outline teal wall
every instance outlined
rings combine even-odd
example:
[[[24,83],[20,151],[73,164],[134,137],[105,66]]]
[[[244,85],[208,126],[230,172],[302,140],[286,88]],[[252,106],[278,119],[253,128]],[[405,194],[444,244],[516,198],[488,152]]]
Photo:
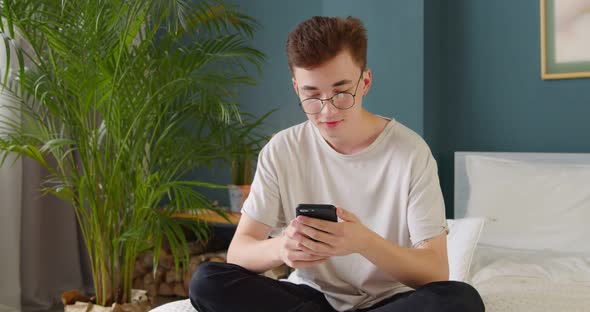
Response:
[[[236,0],[242,12],[255,18],[260,24],[261,28],[255,34],[252,45],[266,54],[266,62],[262,69],[262,74],[258,78],[258,86],[240,88],[239,101],[240,106],[246,110],[255,114],[260,115],[272,109],[279,108],[270,118],[266,123],[270,129],[269,132],[274,132],[305,120],[297,104],[297,99],[292,87],[290,74],[286,59],[285,48],[287,33],[300,22],[322,11],[322,1],[310,0],[294,1],[258,0]]]
[[[447,206],[452,207],[453,181],[453,151],[559,152],[590,152],[590,79],[556,80],[544,81],[540,79],[540,40],[539,1],[486,0],[447,0],[439,9],[441,39],[440,71],[438,75],[440,95],[437,117],[425,136],[433,139],[439,161],[439,172]]]
[[[423,44],[423,0],[403,1],[379,0],[362,1],[354,0],[324,0],[322,15],[335,16],[354,16],[360,18],[367,29],[368,37],[368,67],[372,69],[373,79],[373,85],[370,92],[364,101],[365,108],[374,113],[394,118],[421,134],[423,133]]]
[[[440,149],[440,141],[439,137],[440,129],[440,117],[442,110],[442,99],[441,88],[443,76],[441,75],[442,59],[442,43],[444,38],[442,29],[441,15],[441,1],[425,1],[424,6],[424,17],[423,21],[424,37],[424,61],[423,82],[424,98],[423,107],[424,137],[433,152],[434,153]]]
[[[292,87],[285,49],[287,34],[299,23],[315,15],[338,16],[352,15],[361,19],[367,28],[369,40],[368,51],[368,65],[373,74],[373,87],[362,104],[371,112],[385,116],[393,117],[419,133],[423,133],[423,30],[423,0],[404,1],[374,0],[369,1],[331,0],[280,1],[272,0],[234,0],[242,12],[255,18],[262,27],[255,35],[252,45],[267,55],[262,74],[258,78],[258,85],[253,87],[243,87],[239,89],[239,104],[245,110],[258,115],[275,108],[279,109],[266,121],[266,131],[272,133],[304,121],[306,117],[299,109],[297,97]],[[225,165],[221,164],[212,171],[202,170],[193,174],[196,178],[225,185],[230,182],[230,175]],[[226,190],[204,190],[205,194],[213,199],[218,199],[223,205],[228,202]]]
[[[300,22],[315,15],[338,16],[355,16],[361,19],[367,28],[369,40],[368,53],[368,66],[372,70],[374,79],[372,88],[363,103],[367,109],[374,113],[395,118],[422,135],[423,129],[423,59],[422,55],[423,47],[423,1],[397,1],[383,0],[361,1],[345,0],[299,1],[253,0],[237,1],[244,13],[252,16],[260,22],[262,29],[257,32],[252,45],[267,54],[267,63],[256,87],[246,87],[241,89],[239,101],[241,106],[254,113],[260,113],[275,107],[279,108],[268,123],[272,130],[279,130],[298,123],[306,119],[297,105],[298,99],[292,88],[290,75],[287,64],[285,45],[288,33]]]
[[[447,215],[452,217],[453,155],[454,151],[573,152],[590,152],[590,79],[555,80],[545,81],[540,79],[539,1],[487,0],[339,0],[307,1],[235,0],[245,13],[253,16],[261,23],[262,29],[256,33],[253,44],[268,55],[258,87],[240,88],[240,104],[247,110],[258,114],[273,108],[279,108],[268,123],[269,133],[303,121],[305,117],[296,106],[297,99],[292,89],[284,48],[287,33],[298,23],[314,15],[344,16],[353,15],[362,19],[368,30],[369,40],[368,63],[374,74],[374,85],[364,104],[369,111],[395,118],[425,137],[438,161],[440,177],[447,207]],[[224,185],[230,179],[226,170],[220,169],[211,178]],[[218,192],[213,197],[225,200],[227,194]]]

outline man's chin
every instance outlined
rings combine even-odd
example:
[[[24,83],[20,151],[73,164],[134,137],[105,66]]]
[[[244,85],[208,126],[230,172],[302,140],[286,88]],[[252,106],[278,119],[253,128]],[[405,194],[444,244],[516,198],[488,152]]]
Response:
[[[325,139],[336,140],[338,140],[343,137],[343,133],[342,129],[338,128],[339,129],[331,129],[324,128],[320,129],[320,132]]]

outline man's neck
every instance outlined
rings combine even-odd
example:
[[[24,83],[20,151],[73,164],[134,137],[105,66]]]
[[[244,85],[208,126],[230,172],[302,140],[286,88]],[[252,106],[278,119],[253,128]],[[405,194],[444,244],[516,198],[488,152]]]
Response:
[[[359,130],[341,139],[326,140],[329,145],[335,150],[340,153],[347,155],[358,153],[366,148],[374,142],[384,129],[388,122],[387,120],[366,111],[365,110],[358,128]]]

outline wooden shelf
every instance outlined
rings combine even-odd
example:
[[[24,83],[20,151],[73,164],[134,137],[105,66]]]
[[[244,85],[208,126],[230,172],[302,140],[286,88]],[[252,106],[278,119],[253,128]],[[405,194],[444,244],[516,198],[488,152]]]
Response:
[[[175,218],[192,219],[196,219],[208,222],[208,223],[227,224],[237,225],[241,216],[241,213],[228,211],[224,212],[230,221],[229,222],[225,219],[216,213],[212,211],[208,210],[199,210],[189,213],[178,213],[171,215]]]

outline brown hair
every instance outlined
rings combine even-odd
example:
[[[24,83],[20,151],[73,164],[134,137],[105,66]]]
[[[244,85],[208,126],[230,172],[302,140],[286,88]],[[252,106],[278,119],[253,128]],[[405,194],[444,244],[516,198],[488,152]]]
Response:
[[[366,30],[362,23],[358,18],[350,17],[345,18],[335,17],[325,17],[315,16],[299,24],[289,33],[286,46],[288,62],[292,75],[293,73],[293,67],[297,67],[309,69],[314,68],[328,61],[345,49],[350,53],[355,63],[364,70],[366,66],[367,42],[367,37]]]

